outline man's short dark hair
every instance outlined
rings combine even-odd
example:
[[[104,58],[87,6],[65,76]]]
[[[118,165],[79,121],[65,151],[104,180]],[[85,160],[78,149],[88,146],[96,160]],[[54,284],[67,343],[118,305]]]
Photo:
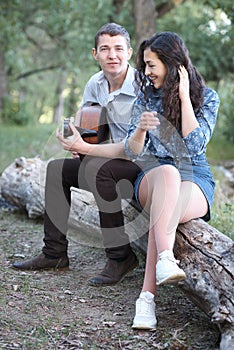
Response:
[[[105,34],[112,36],[120,35],[124,37],[126,41],[128,49],[129,48],[131,47],[130,40],[130,36],[128,32],[125,28],[118,24],[114,23],[108,23],[104,25],[97,31],[97,32],[95,36],[95,49],[97,49],[99,37]]]

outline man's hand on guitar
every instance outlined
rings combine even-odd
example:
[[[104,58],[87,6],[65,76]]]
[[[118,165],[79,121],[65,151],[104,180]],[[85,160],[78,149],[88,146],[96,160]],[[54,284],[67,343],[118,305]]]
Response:
[[[79,153],[84,154],[85,146],[87,144],[82,138],[80,134],[72,122],[70,122],[69,125],[70,129],[71,129],[73,134],[72,137],[68,138],[64,138],[60,130],[57,130],[56,135],[57,138],[63,148],[64,149],[72,152],[72,154],[77,154]]]

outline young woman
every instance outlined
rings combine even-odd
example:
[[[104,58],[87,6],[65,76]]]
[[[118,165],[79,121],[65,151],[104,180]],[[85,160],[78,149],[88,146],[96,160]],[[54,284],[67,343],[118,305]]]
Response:
[[[135,186],[135,194],[140,206],[150,215],[150,224],[146,265],[143,287],[139,297],[136,302],[136,312],[132,328],[145,329],[152,329],[156,328],[155,304],[154,299],[157,285],[179,281],[186,278],[184,271],[179,267],[173,253],[177,225],[195,218],[203,218],[209,220],[214,191],[214,181],[205,155],[206,151],[206,146],[212,135],[215,126],[219,104],[219,99],[216,92],[205,86],[203,79],[191,62],[188,51],[183,41],[177,34],[170,32],[163,32],[155,35],[142,43],[137,54],[137,79],[140,89],[140,94],[135,102],[129,130],[125,145],[126,155],[133,160],[146,159],[145,168],[138,176]]]

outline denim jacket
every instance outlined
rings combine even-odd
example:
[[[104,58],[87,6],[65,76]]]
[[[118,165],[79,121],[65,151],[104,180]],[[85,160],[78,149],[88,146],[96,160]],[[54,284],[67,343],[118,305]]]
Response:
[[[134,104],[133,110],[127,137],[125,141],[125,151],[127,156],[134,160],[142,160],[148,156],[153,155],[159,159],[166,159],[187,158],[194,165],[201,161],[206,159],[205,155],[206,151],[206,147],[212,136],[216,123],[218,110],[220,102],[218,95],[215,91],[205,86],[204,91],[204,102],[201,110],[194,110],[199,126],[191,132],[186,137],[182,137],[181,131],[176,130],[163,116],[161,89],[156,89],[150,94],[148,102],[146,104],[143,94],[140,92]],[[147,110],[148,111],[157,111],[160,124],[155,130],[148,131],[145,140],[143,151],[137,155],[132,152],[129,146],[129,138],[136,128],[139,122],[142,113]],[[167,128],[166,135],[165,133],[166,127]]]

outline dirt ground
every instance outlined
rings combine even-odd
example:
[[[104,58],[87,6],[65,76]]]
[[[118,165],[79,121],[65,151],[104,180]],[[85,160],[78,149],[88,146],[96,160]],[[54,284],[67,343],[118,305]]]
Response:
[[[105,258],[103,250],[86,246],[77,242],[70,237],[69,251],[70,267],[68,271],[19,272],[11,268],[12,262],[32,256],[39,253],[42,246],[43,230],[43,222],[39,220],[29,220],[25,214],[18,211],[7,210],[3,207],[0,211],[0,251],[1,261],[0,274],[1,278],[0,291],[0,349],[45,349],[77,349],[134,350],[157,349],[184,350],[191,349],[214,350],[218,348],[219,331],[216,326],[211,323],[208,317],[188,300],[177,286],[163,286],[159,288],[156,299],[158,326],[156,331],[150,332],[132,330],[131,326],[134,315],[135,301],[139,294],[143,279],[145,258],[137,250],[140,266],[128,275],[122,282],[115,286],[98,288],[89,286],[86,281],[104,266]]]

